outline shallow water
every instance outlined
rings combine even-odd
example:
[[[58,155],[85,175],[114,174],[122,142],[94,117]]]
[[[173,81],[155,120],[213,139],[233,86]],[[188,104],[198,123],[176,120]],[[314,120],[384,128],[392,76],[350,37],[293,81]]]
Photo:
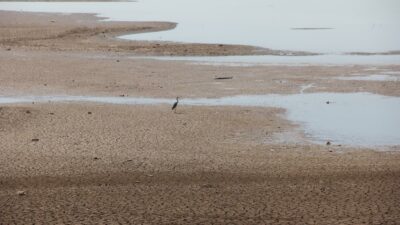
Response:
[[[387,146],[400,144],[400,97],[390,97],[367,93],[311,93],[309,94],[283,95],[259,95],[235,96],[211,99],[210,98],[182,99],[180,105],[205,106],[230,106],[253,107],[278,107],[287,109],[286,118],[302,126],[306,135],[314,141],[320,143],[324,143],[329,140],[334,144],[342,144],[354,146]],[[0,104],[28,103],[33,102],[89,102],[113,104],[172,104],[175,99],[151,98],[119,97],[68,96],[31,96],[27,97],[0,97]],[[330,104],[325,103],[329,101]]]
[[[386,74],[378,74],[376,75],[367,75],[361,76],[363,75],[358,76],[354,76],[338,77],[335,79],[344,80],[350,80],[367,81],[400,81],[400,77],[388,75]]]
[[[328,53],[337,53],[358,51],[365,52],[380,52],[400,49],[400,1],[396,0],[339,0],[331,1],[309,0],[253,0],[243,1],[221,0],[216,1],[208,0],[197,1],[193,0],[142,0],[137,2],[94,2],[90,3],[62,2],[52,3],[46,2],[24,3],[16,2],[0,3],[0,9],[9,10],[19,10],[41,12],[62,12],[66,13],[83,12],[98,13],[113,20],[140,21],[169,21],[178,23],[177,28],[169,31],[147,33],[123,36],[128,39],[204,43],[215,43],[251,45],[284,50],[295,50]],[[328,29],[313,29],[315,28],[330,28]]]
[[[269,65],[274,64],[281,65],[292,64],[317,65],[366,65],[370,64],[377,65],[387,65],[400,64],[400,55],[372,55],[368,56],[362,55],[340,55],[334,54],[332,55],[324,55],[302,56],[283,56],[261,55],[235,56],[170,56],[148,57],[132,57],[135,58],[142,58],[172,61],[188,61],[193,62],[196,64],[204,65],[227,66],[233,66],[244,67],[260,65]]]

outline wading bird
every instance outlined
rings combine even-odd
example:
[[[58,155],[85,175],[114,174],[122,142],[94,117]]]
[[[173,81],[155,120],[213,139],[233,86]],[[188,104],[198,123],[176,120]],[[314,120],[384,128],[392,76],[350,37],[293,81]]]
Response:
[[[176,97],[176,102],[173,104],[172,109],[176,114],[176,109],[178,105],[179,101],[179,97]]]

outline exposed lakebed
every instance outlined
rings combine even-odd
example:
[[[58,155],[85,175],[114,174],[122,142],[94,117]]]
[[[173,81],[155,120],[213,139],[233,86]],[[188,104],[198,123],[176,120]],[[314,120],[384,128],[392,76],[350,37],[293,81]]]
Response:
[[[279,50],[308,51],[324,54],[309,56],[238,56],[216,57],[155,57],[164,60],[187,60],[198,63],[231,65],[278,64],[400,64],[400,55],[396,54],[383,55],[343,54],[347,52],[383,52],[400,50],[400,17],[398,11],[400,4],[397,0],[360,0],[348,1],[342,0],[329,2],[312,0],[299,1],[287,0],[214,1],[160,0],[145,0],[136,2],[33,2],[0,2],[0,10],[17,10],[37,12],[84,13],[96,13],[111,20],[122,21],[166,21],[179,23],[176,28],[166,31],[128,35],[120,38],[135,40],[204,43],[239,44],[257,46]],[[363,146],[400,145],[400,98],[384,96],[368,93],[303,93],[294,95],[246,95],[217,98],[182,99],[181,105],[206,106],[276,107],[287,109],[286,118],[300,125],[306,135],[316,142]],[[0,98],[0,104],[10,104],[36,102],[92,102],[96,103],[140,105],[147,104],[172,104],[174,99],[129,97],[70,96],[4,96]],[[392,75],[361,77],[347,75],[344,79],[371,80],[376,81],[394,79]],[[313,86],[304,85],[301,92]]]
[[[400,145],[400,98],[379,95],[368,93],[308,93],[306,94],[284,95],[247,95],[233,96],[218,98],[205,98],[183,99],[180,101],[180,105],[192,106],[228,106],[251,107],[278,107],[286,109],[286,118],[300,125],[306,135],[313,141],[320,143],[325,143],[328,141],[334,144],[341,144],[353,146],[387,146]],[[0,98],[0,104],[12,104],[36,102],[86,102],[112,104],[140,105],[159,104],[172,104],[175,99],[157,98],[126,97],[74,96],[4,96]],[[170,109],[166,107],[166,114]]]

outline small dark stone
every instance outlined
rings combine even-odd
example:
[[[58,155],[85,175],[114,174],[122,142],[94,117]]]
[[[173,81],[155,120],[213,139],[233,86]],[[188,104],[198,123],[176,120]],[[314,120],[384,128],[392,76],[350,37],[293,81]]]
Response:
[[[120,62],[120,60],[116,60],[116,62]]]
[[[330,101],[327,101],[326,104],[330,104]]]
[[[224,80],[233,79],[233,76],[223,76],[221,77],[216,77],[213,79],[218,80]]]
[[[95,160],[99,160],[101,158],[96,157],[92,158]]]
[[[327,140],[326,145],[330,146],[328,145],[331,145],[331,143],[332,142],[328,141]]]
[[[22,196],[26,195],[26,191],[24,191],[20,190],[22,191],[17,191],[16,193],[17,195]]]
[[[28,110],[27,111],[26,109],[26,113],[29,114],[32,112]]]
[[[89,115],[93,114],[91,113],[93,112],[88,112]]]
[[[11,51],[11,48],[7,48],[6,51]]]
[[[48,114],[53,115],[55,114],[52,112]]]
[[[47,86],[47,84],[44,84],[44,86]]]
[[[125,94],[120,94],[122,95],[118,95],[121,97],[125,97]]]
[[[37,138],[35,138],[30,140],[33,142],[38,142],[40,140]]]
[[[203,188],[212,188],[214,187],[210,184],[204,184],[200,186]]]

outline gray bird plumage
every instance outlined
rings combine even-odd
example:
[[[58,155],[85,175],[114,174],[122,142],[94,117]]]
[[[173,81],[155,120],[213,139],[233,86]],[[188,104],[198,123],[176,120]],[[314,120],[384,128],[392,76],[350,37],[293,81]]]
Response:
[[[173,104],[172,109],[173,110],[175,110],[177,108],[179,101],[179,97],[176,97],[176,102]]]

